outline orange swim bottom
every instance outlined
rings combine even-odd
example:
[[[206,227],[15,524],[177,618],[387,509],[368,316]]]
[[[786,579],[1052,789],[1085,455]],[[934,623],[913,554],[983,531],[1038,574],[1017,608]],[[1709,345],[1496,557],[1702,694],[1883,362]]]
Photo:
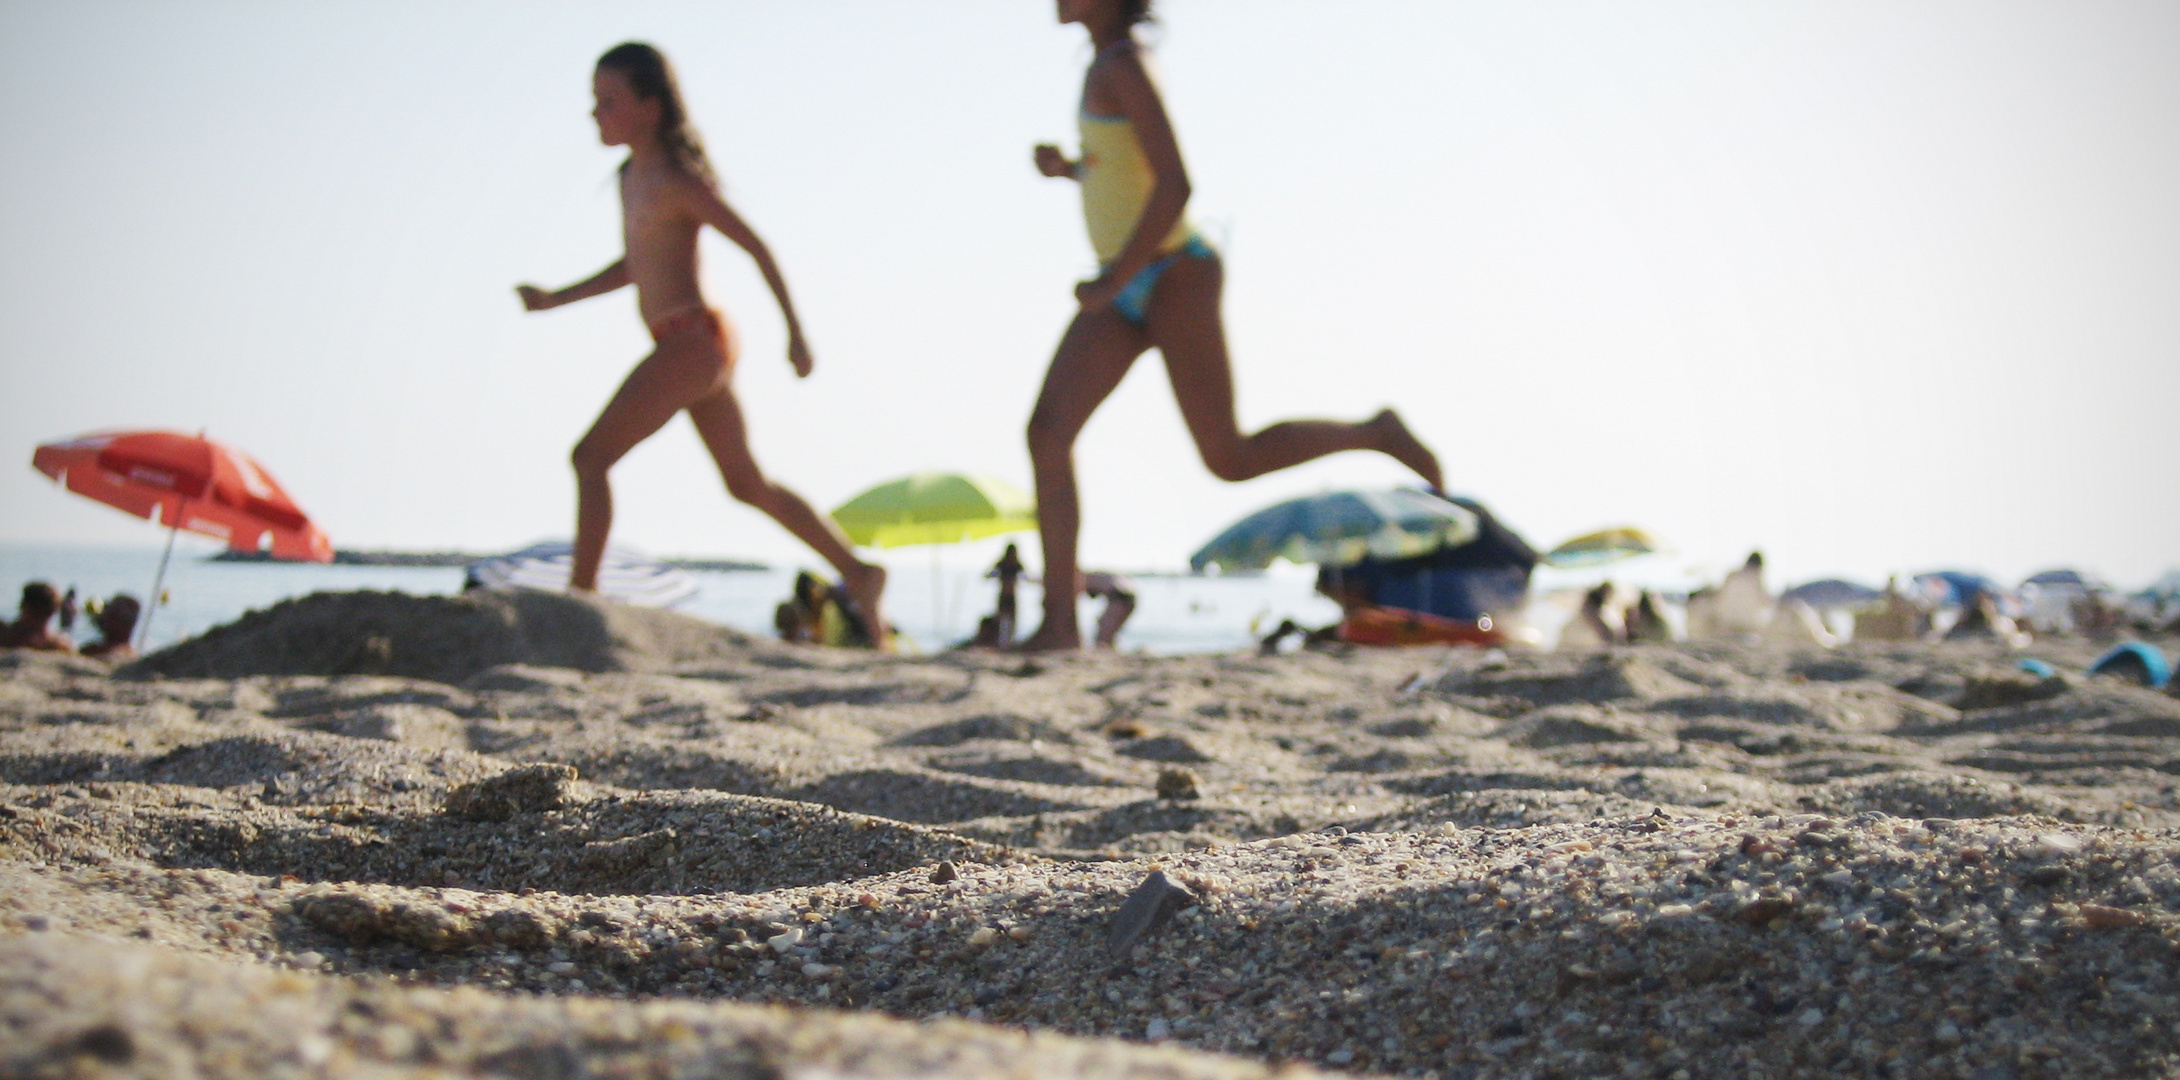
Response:
[[[700,330],[724,346],[724,325],[718,311],[699,304],[685,307],[658,317],[648,322],[647,327],[656,344],[670,337]]]

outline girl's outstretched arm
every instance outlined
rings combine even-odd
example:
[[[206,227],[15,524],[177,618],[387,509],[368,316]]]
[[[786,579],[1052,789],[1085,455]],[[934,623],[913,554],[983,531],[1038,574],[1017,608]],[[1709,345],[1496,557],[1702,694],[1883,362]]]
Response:
[[[813,369],[814,363],[807,345],[784,278],[764,242],[725,201],[717,191],[693,179],[688,179],[684,187],[695,201],[695,212],[698,220],[711,226],[750,255],[779,303],[789,332],[789,359],[799,377],[807,377]]]
[[[1159,257],[1158,246],[1181,219],[1193,191],[1168,114],[1136,47],[1115,50],[1103,73],[1102,86],[1132,125],[1146,159],[1155,176],[1154,186],[1127,244],[1104,275],[1077,288],[1077,295],[1086,308],[1110,303],[1128,280]]]
[[[615,262],[590,278],[562,289],[548,292],[533,285],[525,284],[515,287],[526,310],[533,312],[545,310],[620,289],[630,283],[624,259]]]
[[[1079,162],[1068,159],[1055,144],[1038,144],[1033,151],[1033,158],[1037,167],[1042,175],[1051,178],[1079,179]]]

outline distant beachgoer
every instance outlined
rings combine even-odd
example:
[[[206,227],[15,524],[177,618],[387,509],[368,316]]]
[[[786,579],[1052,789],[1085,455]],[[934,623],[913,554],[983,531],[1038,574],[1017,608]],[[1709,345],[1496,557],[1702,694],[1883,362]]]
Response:
[[[814,641],[814,623],[805,604],[801,601],[799,594],[781,603],[775,609],[775,628],[781,640],[793,643],[806,643]]]
[[[2112,592],[2102,589],[2095,589],[2086,591],[2074,601],[2071,611],[2073,630],[2094,640],[2108,640],[2117,636],[2125,623],[2125,610]]]
[[[1690,597],[1687,607],[1688,637],[1692,640],[1747,637],[1761,634],[1771,623],[1776,607],[1775,600],[1763,582],[1764,562],[1761,552],[1752,552],[1742,567],[1729,574],[1717,587],[1699,590]]]
[[[976,633],[967,641],[956,647],[982,649],[1001,649],[1006,647],[1002,640],[1001,621],[997,614],[983,616],[979,621]]]
[[[1998,598],[1988,593],[1979,593],[1974,595],[1959,617],[1941,636],[1948,641],[1980,637],[1992,637],[2014,648],[2026,647],[2032,640],[2032,635],[2020,629],[2015,620],[2004,611]]]
[[[1361,576],[1347,573],[1344,567],[1331,564],[1320,564],[1313,586],[1315,592],[1339,605],[1342,611],[1343,618],[1359,610],[1373,606],[1366,579]]]
[[[1313,590],[1341,607],[1341,620],[1312,630],[1287,617],[1269,634],[1260,641],[1259,654],[1269,656],[1279,652],[1288,638],[1299,636],[1304,647],[1323,645],[1339,641],[1341,627],[1348,617],[1373,607],[1366,580],[1359,576],[1346,574],[1343,567],[1330,564],[1320,564]]]
[[[1299,638],[1302,648],[1311,649],[1335,645],[1341,642],[1342,621],[1313,629],[1302,625],[1289,618],[1284,618],[1276,628],[1259,642],[1259,654],[1263,656],[1276,655],[1284,649],[1285,643],[1289,638]]]
[[[1624,612],[1622,618],[1626,641],[1631,644],[1670,644],[1674,639],[1673,629],[1664,612],[1664,601],[1655,593],[1649,590],[1641,590],[1635,600]]]
[[[1911,641],[1920,639],[1927,630],[1928,612],[1902,592],[1897,577],[1888,579],[1885,589],[1876,600],[1853,611],[1852,638],[1864,641]]]
[[[1108,572],[1094,571],[1080,575],[1083,595],[1093,598],[1101,598],[1106,602],[1097,623],[1094,641],[1095,647],[1103,649],[1115,648],[1118,633],[1128,620],[1137,606],[1136,586],[1133,581],[1125,576]]]
[[[73,645],[67,635],[54,632],[49,626],[60,609],[60,595],[50,583],[35,581],[25,585],[22,590],[18,616],[13,622],[0,626],[0,648],[16,648],[43,651],[74,652]]]
[[[1025,571],[1016,543],[1009,542],[999,562],[985,576],[998,579],[1000,589],[993,627],[998,648],[1008,648],[1014,643],[1017,627],[1017,586]],[[982,644],[984,636],[981,625],[977,643]]]
[[[1081,157],[1070,161],[1055,145],[1036,146],[1034,160],[1044,176],[1078,181],[1093,247],[1104,268],[1098,277],[1075,287],[1080,308],[1058,347],[1028,426],[1044,554],[1043,624],[1023,648],[1043,650],[1079,648],[1077,546],[1080,512],[1072,459],[1074,443],[1088,420],[1143,352],[1158,348],[1185,421],[1206,466],[1221,480],[1239,481],[1347,450],[1375,450],[1396,458],[1436,490],[1443,484],[1437,459],[1390,409],[1364,422],[1287,421],[1244,435],[1235,418],[1233,380],[1219,308],[1224,276],[1220,258],[1184,218],[1191,185],[1168,117],[1133,30],[1150,16],[1150,0],[1058,0],[1059,20],[1085,27],[1097,52],[1085,79],[1080,111]]]
[[[852,648],[876,648],[876,639],[844,588],[832,585],[810,572],[802,571],[797,574],[791,599],[779,605],[775,613],[775,627],[785,641]]]
[[[821,639],[824,608],[829,597],[830,588],[824,581],[808,571],[798,571],[792,587],[791,598],[776,609],[775,624],[783,640],[801,643],[818,643]]]
[[[1274,656],[1283,651],[1287,639],[1299,637],[1304,649],[1337,641],[1340,624],[1336,623],[1326,627],[1314,629],[1302,626],[1291,618],[1284,618],[1276,628],[1259,641],[1259,656]]]
[[[129,593],[118,593],[92,612],[94,624],[100,633],[100,639],[83,646],[80,651],[82,655],[116,663],[135,659],[137,655],[131,640],[141,614],[141,603]]]
[[[1583,651],[1607,649],[1626,643],[1623,605],[1615,603],[1617,590],[1611,582],[1598,585],[1586,592],[1579,609],[1562,630],[1555,647],[1559,651]]]
[[[1828,649],[1840,645],[1843,641],[1827,624],[1822,614],[1806,601],[1796,598],[1789,598],[1779,602],[1763,635],[1764,639],[1772,644],[1795,648],[1813,645]]]
[[[741,408],[730,384],[738,349],[731,325],[702,296],[697,271],[697,240],[701,227],[708,224],[749,253],[781,306],[789,334],[788,359],[799,376],[808,377],[814,364],[783,279],[766,245],[724,200],[665,57],[650,45],[630,42],[606,51],[593,72],[594,116],[602,143],[630,150],[620,170],[625,256],[589,279],[553,292],[525,284],[516,289],[528,311],[541,311],[632,285],[656,348],[630,374],[572,454],[578,485],[577,531],[570,588],[594,592],[613,514],[608,474],[614,464],[678,413],[686,410],[715,461],[732,496],[762,510],[811,547],[840,573],[860,614],[875,628],[884,628],[881,604],[887,572],[856,557],[837,528],[798,495],[766,477],[752,458]]]

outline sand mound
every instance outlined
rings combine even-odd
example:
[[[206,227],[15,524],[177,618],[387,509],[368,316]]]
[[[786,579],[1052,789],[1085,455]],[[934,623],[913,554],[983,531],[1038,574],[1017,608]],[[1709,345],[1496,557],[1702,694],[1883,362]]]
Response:
[[[731,658],[757,644],[746,635],[683,615],[569,595],[519,590],[482,590],[455,597],[376,592],[319,593],[287,601],[158,652],[128,667],[128,674],[207,678],[235,678],[254,675],[392,675],[456,685],[500,665],[522,664],[587,671],[663,671],[684,665]]]
[[[0,1020],[11,1034],[0,1052],[0,1071],[15,1076],[199,1076],[538,1077],[702,1076],[719,1080],[850,1080],[884,1077],[1016,1078],[1024,1075],[1159,1080],[1248,1080],[1275,1075],[1298,1080],[1321,1074],[1163,1047],[1138,1047],[961,1023],[913,1024],[878,1017],[680,1002],[639,1005],[570,999],[538,1000],[324,979],[82,939],[33,937],[0,940]]]
[[[1855,646],[1819,655],[1744,644],[1626,650],[1595,658],[1388,649],[1265,657],[886,657],[757,643],[673,617],[535,595],[435,599],[362,595],[299,600],[156,659],[180,672],[289,671],[220,677],[117,678],[75,661],[0,656],[0,1025],[0,1074],[255,1075],[276,1059],[305,1074],[403,1075],[411,1065],[465,1075],[619,1075],[667,1061],[689,1074],[824,1078],[913,1069],[959,1051],[926,1075],[975,1075],[976,1047],[1017,1047],[1016,1075],[1067,1075],[1079,1050],[1118,1074],[1147,1039],[1253,1059],[1168,1058],[1238,1075],[1297,1059],[1348,1070],[1462,1077],[2180,1076],[2180,1029],[2162,1021],[2180,978],[2180,701],[2106,679],[2016,677],[2017,655],[1991,644]],[[905,1032],[901,1059],[766,1058],[720,1031],[849,1032]],[[1113,945],[1131,896],[1159,871],[1193,898]],[[722,998],[787,1006],[753,1029]],[[823,1008],[941,1021],[910,1031]],[[2045,656],[2077,671],[2094,647]],[[369,672],[328,673],[357,655]]]

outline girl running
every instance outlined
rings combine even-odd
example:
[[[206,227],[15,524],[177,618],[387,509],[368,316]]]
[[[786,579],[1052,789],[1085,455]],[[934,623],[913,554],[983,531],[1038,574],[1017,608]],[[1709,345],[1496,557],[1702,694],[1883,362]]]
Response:
[[[715,460],[731,496],[764,511],[815,550],[841,574],[844,586],[875,634],[884,635],[880,603],[886,579],[884,568],[859,561],[835,526],[794,493],[764,476],[751,456],[744,419],[730,384],[738,349],[732,327],[701,295],[697,271],[697,236],[708,223],[751,255],[781,306],[789,333],[788,358],[800,378],[809,376],[813,362],[779,268],[762,241],[725,202],[664,55],[648,44],[626,42],[604,53],[593,72],[594,118],[603,144],[629,148],[619,179],[624,221],[624,257],[585,281],[551,292],[526,284],[516,289],[528,311],[544,310],[632,285],[656,349],[638,364],[572,453],[578,488],[577,528],[570,588],[592,592],[613,517],[608,472],[615,463],[679,412],[686,410]]]
[[[1080,309],[1059,345],[1028,426],[1045,563],[1042,626],[1023,647],[1030,650],[1074,649],[1081,645],[1076,613],[1079,505],[1072,463],[1072,446],[1092,414],[1146,349],[1158,348],[1186,424],[1209,471],[1226,482],[1244,480],[1345,450],[1375,450],[1394,457],[1436,490],[1442,482],[1437,460],[1390,409],[1364,422],[1287,421],[1244,435],[1235,419],[1232,377],[1219,306],[1224,277],[1220,259],[1183,216],[1191,188],[1172,127],[1133,31],[1150,17],[1151,0],[1057,0],[1059,21],[1084,26],[1097,52],[1087,72],[1079,115],[1081,157],[1070,161],[1052,144],[1035,147],[1034,161],[1043,175],[1078,181],[1091,241],[1103,268],[1098,277],[1075,287]]]

